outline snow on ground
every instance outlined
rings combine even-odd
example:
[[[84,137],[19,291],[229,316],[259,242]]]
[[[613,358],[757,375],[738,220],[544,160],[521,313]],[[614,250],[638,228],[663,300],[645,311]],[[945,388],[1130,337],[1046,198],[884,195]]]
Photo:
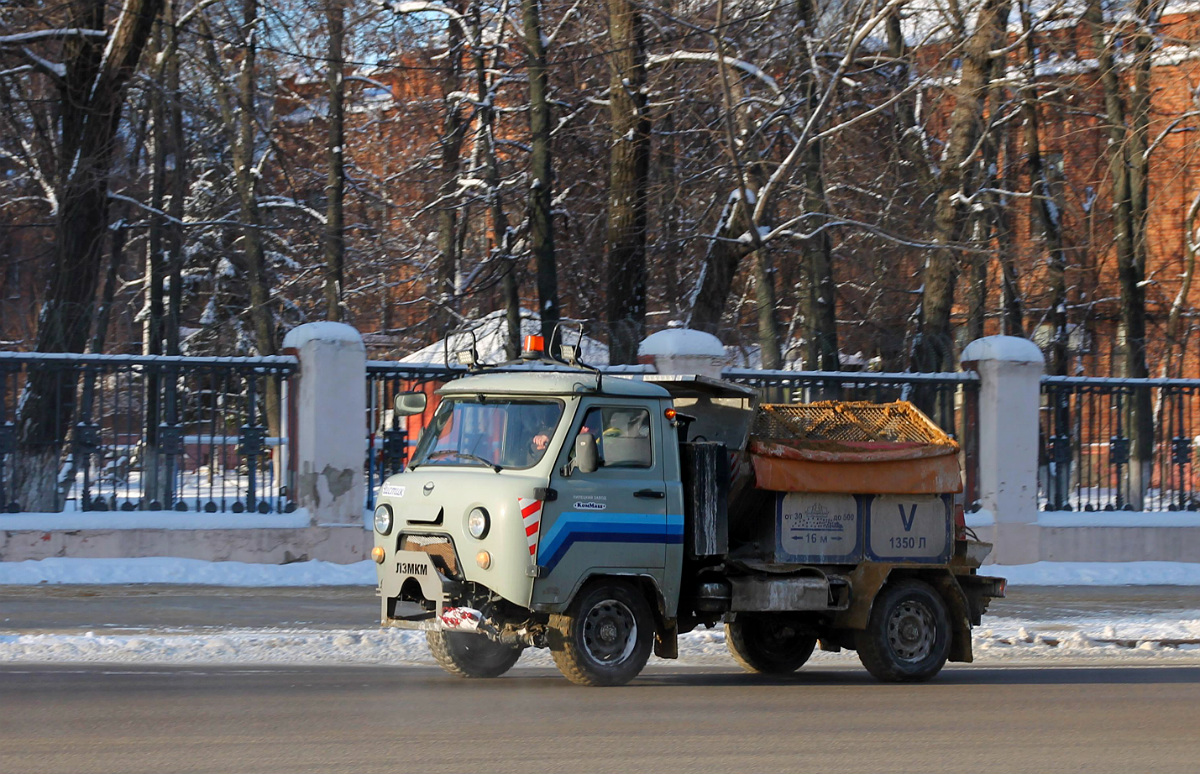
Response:
[[[397,664],[430,665],[434,664],[421,632],[375,629],[315,630],[281,629],[234,629],[211,632],[151,632],[128,634],[109,634],[89,632],[83,634],[35,633],[0,635],[0,663],[91,662],[153,664]],[[1021,662],[1131,661],[1151,663],[1200,661],[1200,611],[1190,611],[1194,617],[1183,620],[1092,620],[1038,624],[1036,630],[1028,622],[1012,619],[990,619],[974,634],[975,661],[982,665]],[[680,638],[680,660],[668,662],[652,659],[653,663],[687,666],[732,666],[720,628],[689,633]],[[858,664],[855,652],[828,653],[817,651],[813,663],[852,667]],[[548,651],[531,649],[522,656],[521,667],[553,667]]]
[[[0,585],[30,585],[43,584],[97,585],[146,583],[230,586],[241,587],[375,585],[375,563],[366,561],[345,565],[319,561],[310,561],[279,565],[208,561],[167,557],[109,559],[54,558],[16,562],[0,562]],[[982,574],[1006,577],[1010,585],[1075,585],[1098,586],[1155,585],[1200,586],[1200,564],[1163,562],[1096,563],[1039,562],[1034,564],[1009,566],[987,565],[980,569]]]

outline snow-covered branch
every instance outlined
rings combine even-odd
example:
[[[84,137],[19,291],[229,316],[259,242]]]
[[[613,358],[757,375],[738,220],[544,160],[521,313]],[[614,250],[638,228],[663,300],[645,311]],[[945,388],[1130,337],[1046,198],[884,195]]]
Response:
[[[106,30],[101,30],[78,28],[60,28],[62,29],[39,30],[10,35],[0,36],[0,47],[9,47],[22,46],[39,41],[62,39],[68,37],[93,37],[102,38],[107,35]]]
[[[326,215],[302,203],[290,198],[279,196],[261,197],[258,203],[260,208],[295,209],[305,213],[318,222],[323,225],[327,223]]]
[[[676,51],[668,54],[652,55],[647,58],[647,67],[653,67],[678,62],[717,64],[720,60],[715,52]],[[726,65],[737,68],[746,74],[759,80],[777,97],[779,103],[783,102],[783,92],[774,78],[752,63],[730,56],[725,56],[724,61]]]

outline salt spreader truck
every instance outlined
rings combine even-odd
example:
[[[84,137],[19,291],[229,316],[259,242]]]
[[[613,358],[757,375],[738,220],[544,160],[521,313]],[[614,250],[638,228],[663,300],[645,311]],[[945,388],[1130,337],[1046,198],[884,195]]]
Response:
[[[621,685],[639,675],[652,651],[662,658],[677,658],[679,634],[724,622],[728,650],[745,670],[768,674],[790,673],[803,665],[818,645],[827,652],[853,648],[870,674],[883,681],[922,681],[934,677],[947,661],[972,661],[971,627],[978,624],[991,599],[1004,596],[1005,580],[976,573],[990,546],[968,538],[954,494],[962,491],[956,444],[910,404],[825,403],[760,405],[749,387],[701,376],[618,377],[583,366],[566,346],[561,362],[527,351],[525,366],[479,370],[440,387],[440,402],[405,471],[383,482],[373,520],[383,626],[424,630],[433,656],[446,671],[466,678],[496,677],[510,669],[526,647],[549,648],[561,674],[579,685]],[[398,415],[424,411],[426,395],[411,393],[396,397]]]

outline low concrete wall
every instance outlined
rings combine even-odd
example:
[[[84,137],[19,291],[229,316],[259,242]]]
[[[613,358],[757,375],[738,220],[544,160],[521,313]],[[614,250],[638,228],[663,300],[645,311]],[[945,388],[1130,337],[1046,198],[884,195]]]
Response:
[[[1074,562],[1084,561],[1100,562],[1167,561],[1200,563],[1200,527],[1067,527],[1049,528],[1039,526],[1039,557],[1045,561]]]
[[[1106,514],[1042,513],[1039,520],[1028,523],[996,523],[988,513],[968,515],[967,522],[983,540],[994,543],[996,547],[988,562],[1010,565],[1042,561],[1065,562],[1127,562],[1158,561],[1200,563],[1200,525],[1195,524],[1195,514],[1163,513],[1123,513],[1124,518],[1107,520],[1118,524],[1104,524]],[[1121,523],[1142,520],[1141,524]],[[1018,557],[1025,561],[1013,561]]]
[[[203,529],[140,529],[29,530],[0,531],[0,561],[40,560],[53,557],[92,558],[176,557],[220,561],[279,564],[309,560],[321,560],[344,564],[360,561],[369,557],[371,534],[360,525],[312,526],[299,528]]]

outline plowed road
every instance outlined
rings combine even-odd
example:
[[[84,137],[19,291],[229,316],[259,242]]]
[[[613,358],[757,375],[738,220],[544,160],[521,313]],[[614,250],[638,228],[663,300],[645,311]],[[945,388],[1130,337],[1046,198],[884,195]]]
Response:
[[[426,667],[214,668],[42,667],[0,666],[0,770],[5,774],[69,772],[521,772],[823,772],[1112,772],[1197,771],[1200,767],[1200,735],[1194,718],[1200,703],[1200,666],[952,667],[925,686],[880,685],[858,669],[809,668],[786,680],[763,680],[725,669],[651,669],[628,687],[589,690],[569,685],[551,669],[518,669],[495,681],[465,681]]]

